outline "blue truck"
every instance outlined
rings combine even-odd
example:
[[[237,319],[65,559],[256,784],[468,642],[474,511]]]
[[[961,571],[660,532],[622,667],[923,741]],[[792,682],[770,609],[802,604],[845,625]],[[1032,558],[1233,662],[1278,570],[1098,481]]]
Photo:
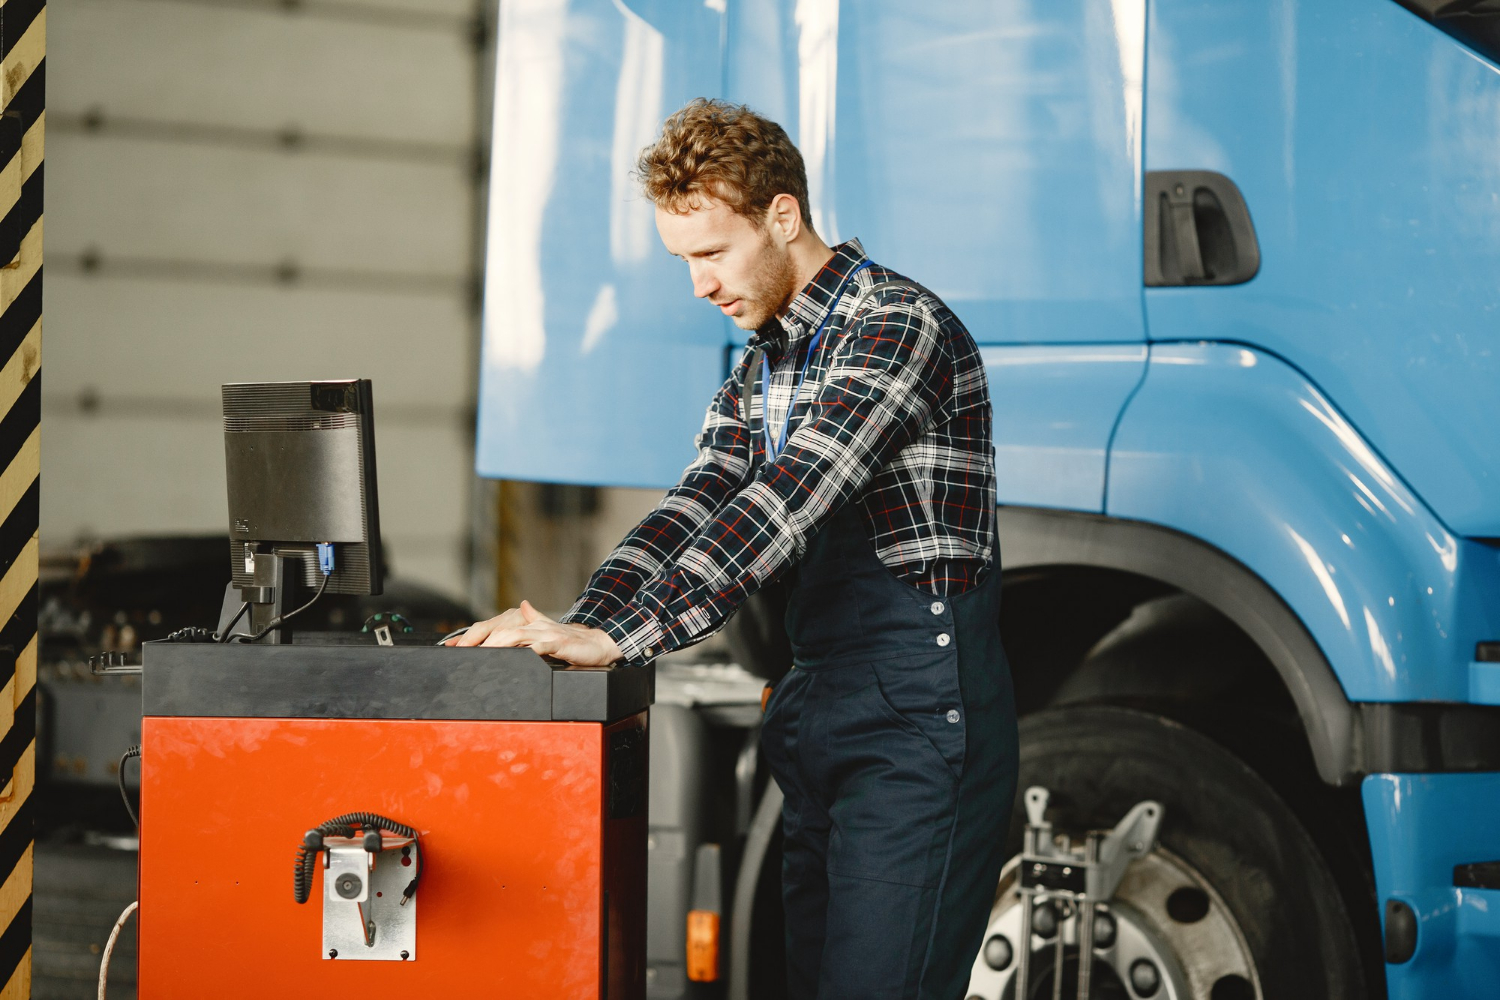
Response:
[[[1022,785],[1048,788],[1047,823],[1073,836],[1112,824],[1143,799],[1164,807],[1156,849],[1130,866],[1090,944],[1094,996],[1469,998],[1500,995],[1500,3],[1473,0],[510,0],[501,5],[477,454],[480,475],[601,486],[670,486],[690,459],[703,408],[745,345],[742,333],[690,295],[687,271],[661,248],[631,169],[666,114],[700,94],[744,103],[784,124],[806,158],[815,228],[829,244],[857,235],[873,258],[932,287],[963,319],[984,351],[994,409],[1005,635],[1022,715]],[[686,700],[653,716],[653,823],[678,860],[653,871],[652,996],[691,996],[672,922],[720,887],[692,886],[700,844],[722,844],[723,981],[730,997],[776,996],[775,792],[756,771],[753,718]],[[1044,912],[1031,917],[1032,995],[1051,996],[1051,976],[1077,981],[1079,934]],[[993,1000],[1016,993],[995,931],[976,961],[972,995]],[[727,782],[757,808],[722,811],[693,804]],[[741,634],[747,669],[772,678],[779,665]],[[739,753],[704,753],[725,724],[743,735]],[[995,929],[1017,896],[1000,885]]]

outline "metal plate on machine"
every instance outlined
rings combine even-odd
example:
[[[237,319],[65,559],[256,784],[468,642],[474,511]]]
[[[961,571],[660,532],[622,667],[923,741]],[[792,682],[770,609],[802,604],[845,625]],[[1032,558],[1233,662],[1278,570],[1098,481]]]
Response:
[[[323,955],[326,960],[412,961],[416,959],[416,921],[419,890],[404,906],[399,905],[402,893],[411,879],[412,868],[401,864],[406,858],[397,849],[377,854],[374,870],[368,872],[368,891],[362,901],[341,900],[332,886],[341,873],[336,866],[323,869],[322,899],[323,903],[322,942]],[[366,944],[365,920],[374,922],[373,942]],[[361,862],[367,857],[362,850],[356,850]]]

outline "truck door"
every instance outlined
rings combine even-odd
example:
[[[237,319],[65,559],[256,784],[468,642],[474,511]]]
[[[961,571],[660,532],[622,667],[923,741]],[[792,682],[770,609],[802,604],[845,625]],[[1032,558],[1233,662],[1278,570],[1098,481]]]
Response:
[[[516,0],[501,5],[486,262],[476,467],[480,475],[596,485],[661,485],[673,482],[692,456],[692,436],[724,371],[723,318],[693,299],[686,268],[659,245],[652,207],[633,178],[637,154],[653,140],[663,118],[694,96],[717,96],[722,85],[723,0],[706,4],[645,0]]]
[[[1100,510],[1108,433],[1144,366],[1139,185],[1144,0],[1059,0],[1022,4],[972,0],[839,3],[835,0],[763,0],[729,4],[725,93],[784,124],[807,164],[814,226],[830,245],[857,235],[871,256],[935,290],[950,304],[984,347],[994,403],[1000,501]]]
[[[650,141],[662,117],[693,96],[723,94],[782,122],[805,155],[815,228],[830,244],[858,235],[874,258],[932,287],[954,307],[986,350],[994,401],[1001,502],[1100,510],[1109,431],[1143,368],[1140,177],[1145,8],[1143,0],[1061,0],[1032,6],[961,0],[946,3],[771,0],[685,4],[527,0],[502,7],[478,451],[480,474],[606,485],[668,485],[691,457],[691,436],[741,334],[690,296],[686,271],[656,246],[650,212],[629,177],[636,151]]]
[[[1147,210],[1147,229],[1159,217],[1159,258],[1147,263],[1149,327],[1153,341],[1231,341],[1263,349],[1265,363],[1287,362],[1315,384],[1451,530],[1462,536],[1500,537],[1500,359],[1495,332],[1500,303],[1500,79],[1495,14],[1471,4],[1369,0],[1267,3],[1262,0],[1153,0],[1149,44],[1146,153],[1147,187],[1180,171],[1213,172],[1242,195],[1259,249],[1258,270],[1234,284],[1215,284],[1215,207],[1205,203],[1185,235],[1208,240],[1183,274],[1169,196],[1165,215]]]

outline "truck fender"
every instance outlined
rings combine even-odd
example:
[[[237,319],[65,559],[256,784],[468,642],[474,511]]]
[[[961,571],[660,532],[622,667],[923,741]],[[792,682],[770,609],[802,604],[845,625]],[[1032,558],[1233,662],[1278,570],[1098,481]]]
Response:
[[[1500,607],[1486,597],[1500,591],[1500,561],[1493,547],[1453,534],[1325,395],[1301,371],[1271,353],[1228,343],[1160,343],[1151,345],[1145,379],[1121,417],[1109,457],[1105,513],[1111,517],[1155,524],[1198,540],[1249,572],[1311,636],[1349,700],[1360,702],[1469,701],[1469,667],[1477,642],[1500,636]],[[1287,680],[1300,705],[1317,690],[1320,699],[1326,683]]]

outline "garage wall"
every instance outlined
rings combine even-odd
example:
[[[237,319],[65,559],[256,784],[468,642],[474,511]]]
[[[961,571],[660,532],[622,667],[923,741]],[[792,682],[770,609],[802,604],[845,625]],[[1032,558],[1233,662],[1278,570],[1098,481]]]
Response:
[[[489,112],[480,105],[484,0],[63,0],[49,7],[46,346],[43,417],[41,533],[44,548],[107,535],[227,530],[218,386],[228,381],[369,377],[374,380],[382,523],[394,572],[462,597],[468,592],[479,213],[478,136]]]

